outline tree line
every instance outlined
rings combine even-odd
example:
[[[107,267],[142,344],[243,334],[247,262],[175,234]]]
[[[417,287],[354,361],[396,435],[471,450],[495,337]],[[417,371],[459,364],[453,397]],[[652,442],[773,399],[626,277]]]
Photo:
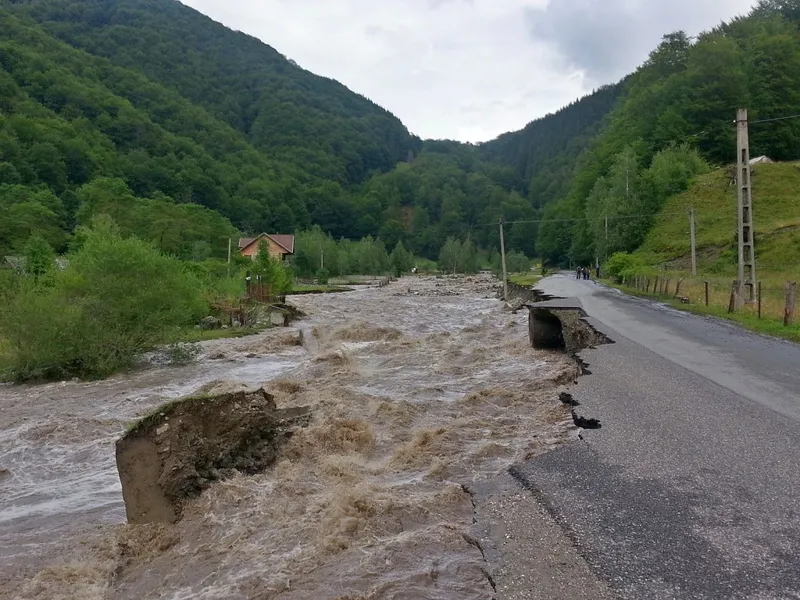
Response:
[[[747,107],[752,121],[800,114],[800,2],[796,0],[761,0],[748,16],[736,18],[692,39],[683,32],[668,33],[642,66],[624,82],[624,91],[599,132],[578,159],[571,174],[568,189],[543,210],[537,245],[538,254],[552,264],[583,263],[637,248],[651,224],[651,216],[659,211],[668,197],[687,188],[692,178],[714,166],[735,163],[735,117],[737,108]],[[751,126],[751,155],[765,154],[776,160],[794,160],[800,157],[800,119],[787,119]]]

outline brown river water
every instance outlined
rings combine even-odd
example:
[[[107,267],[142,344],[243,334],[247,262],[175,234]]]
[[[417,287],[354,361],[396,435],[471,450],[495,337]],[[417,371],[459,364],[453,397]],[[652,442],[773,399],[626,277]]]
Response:
[[[482,551],[473,539],[473,505],[467,489],[525,458],[540,454],[575,435],[568,409],[558,401],[558,384],[574,377],[576,366],[564,356],[532,350],[528,345],[526,309],[514,315],[495,296],[496,281],[486,276],[466,279],[405,278],[384,288],[368,288],[346,293],[294,297],[292,301],[308,315],[289,328],[273,329],[257,336],[206,342],[197,363],[181,367],[153,366],[96,383],[67,382],[30,386],[0,385],[0,599],[218,599],[347,600],[398,599],[487,600],[494,597]],[[167,399],[189,394],[260,385],[273,393],[279,406],[311,405],[314,415],[311,425],[294,436],[273,469],[256,476],[238,476],[213,486],[186,507],[183,520],[174,525],[127,526],[114,457],[114,443],[129,422]],[[303,346],[295,344],[302,330]]]

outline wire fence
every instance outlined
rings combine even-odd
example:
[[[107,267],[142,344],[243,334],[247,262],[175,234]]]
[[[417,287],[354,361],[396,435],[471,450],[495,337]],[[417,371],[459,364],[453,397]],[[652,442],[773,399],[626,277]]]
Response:
[[[621,283],[635,290],[660,297],[674,299],[684,304],[705,306],[717,312],[723,310],[730,314],[741,313],[759,319],[779,321],[786,327],[795,325],[795,312],[797,301],[797,283],[792,281],[782,282],[772,279],[760,281],[751,294],[751,286],[745,286],[743,293],[740,293],[738,281],[721,278],[690,278],[666,275],[648,275],[642,274],[623,277]]]

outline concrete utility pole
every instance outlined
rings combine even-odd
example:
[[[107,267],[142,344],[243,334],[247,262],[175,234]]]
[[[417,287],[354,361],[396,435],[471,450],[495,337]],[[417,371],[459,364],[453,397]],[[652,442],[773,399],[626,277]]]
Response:
[[[230,237],[228,240],[228,251],[227,258],[228,270],[228,275],[230,278],[231,251],[231,249],[232,241]]]
[[[748,290],[747,302],[755,302],[756,280],[753,219],[752,208],[752,194],[750,172],[749,137],[747,109],[739,109],[737,113],[737,176],[738,198],[738,288],[739,304],[744,300],[745,286]]]
[[[690,206],[690,232],[691,254],[691,268],[692,276],[695,277],[697,273],[696,262],[696,248],[695,225],[695,211],[694,206]]]
[[[501,259],[502,264],[503,284],[503,288],[504,300],[508,302],[508,279],[506,261],[506,257],[504,241],[504,226],[502,218],[499,223],[500,231]]]
[[[608,255],[608,218],[606,215],[604,218],[605,241],[604,250],[605,258],[607,261]]]

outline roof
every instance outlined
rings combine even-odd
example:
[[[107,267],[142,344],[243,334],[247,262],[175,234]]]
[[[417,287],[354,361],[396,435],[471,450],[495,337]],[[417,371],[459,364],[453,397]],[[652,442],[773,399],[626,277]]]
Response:
[[[269,234],[263,233],[255,237],[243,238],[239,238],[239,249],[242,250],[260,239],[265,237],[271,240],[285,250],[290,254],[294,254],[295,236],[286,234]]]
[[[748,164],[754,164],[773,163],[774,161],[767,156],[766,155],[762,155],[751,159]]]

